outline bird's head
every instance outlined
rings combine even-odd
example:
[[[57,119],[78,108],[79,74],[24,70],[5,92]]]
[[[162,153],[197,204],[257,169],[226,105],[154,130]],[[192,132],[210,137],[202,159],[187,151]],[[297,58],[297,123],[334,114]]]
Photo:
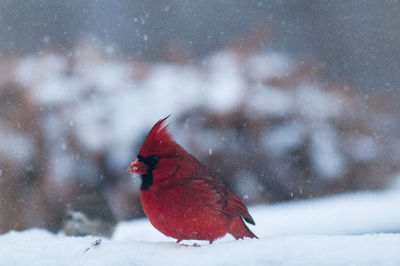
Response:
[[[177,168],[179,164],[179,157],[184,151],[172,138],[168,131],[168,125],[164,124],[169,115],[163,119],[159,120],[152,128],[148,134],[137,156],[137,159],[128,167],[128,172],[138,174],[142,176],[142,189],[146,189],[156,181],[170,176]]]

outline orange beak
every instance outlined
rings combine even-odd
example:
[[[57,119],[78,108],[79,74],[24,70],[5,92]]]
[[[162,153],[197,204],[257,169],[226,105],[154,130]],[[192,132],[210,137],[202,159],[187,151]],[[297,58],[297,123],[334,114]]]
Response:
[[[148,170],[145,164],[144,164],[137,159],[129,166],[129,167],[127,171],[130,173],[135,173],[140,175],[145,174],[147,174]]]

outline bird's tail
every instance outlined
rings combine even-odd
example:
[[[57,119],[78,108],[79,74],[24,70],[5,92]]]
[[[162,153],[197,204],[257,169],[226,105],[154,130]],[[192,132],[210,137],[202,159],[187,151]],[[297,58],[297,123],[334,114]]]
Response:
[[[241,217],[238,216],[234,218],[230,227],[229,232],[235,239],[243,239],[244,237],[253,238],[258,238],[255,234],[250,231],[250,230],[245,224]]]

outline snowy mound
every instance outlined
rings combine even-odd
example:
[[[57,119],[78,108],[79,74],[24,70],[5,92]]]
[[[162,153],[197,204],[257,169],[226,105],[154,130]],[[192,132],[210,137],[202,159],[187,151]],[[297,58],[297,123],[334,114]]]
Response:
[[[400,204],[400,195],[397,190],[377,193],[357,193],[309,201],[303,201],[267,206],[260,206],[249,209],[258,224],[251,228],[260,238],[259,240],[249,239],[235,241],[231,236],[227,236],[211,245],[207,243],[188,241],[183,244],[177,244],[154,229],[146,219],[120,223],[112,240],[103,240],[99,243],[98,238],[88,237],[67,237],[61,234],[54,235],[44,230],[32,229],[22,232],[10,232],[0,237],[0,249],[1,265],[176,265],[320,265],[400,265],[400,234],[390,233],[362,234],[366,232],[400,231],[400,214],[397,209]]]

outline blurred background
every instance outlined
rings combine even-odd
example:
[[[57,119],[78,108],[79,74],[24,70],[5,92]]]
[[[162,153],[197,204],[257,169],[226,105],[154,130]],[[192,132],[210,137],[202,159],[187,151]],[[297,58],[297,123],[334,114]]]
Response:
[[[0,233],[40,226],[56,233],[62,226],[67,211],[74,206],[83,204],[88,195],[101,198],[98,212],[112,214],[117,222],[143,216],[139,199],[140,177],[129,175],[126,170],[135,157],[148,131],[156,121],[172,113],[170,130],[175,140],[205,163],[249,205],[319,197],[331,194],[363,190],[378,190],[390,187],[399,168],[400,150],[399,98],[400,66],[400,1],[238,1],[137,0],[39,1],[0,0]]]

